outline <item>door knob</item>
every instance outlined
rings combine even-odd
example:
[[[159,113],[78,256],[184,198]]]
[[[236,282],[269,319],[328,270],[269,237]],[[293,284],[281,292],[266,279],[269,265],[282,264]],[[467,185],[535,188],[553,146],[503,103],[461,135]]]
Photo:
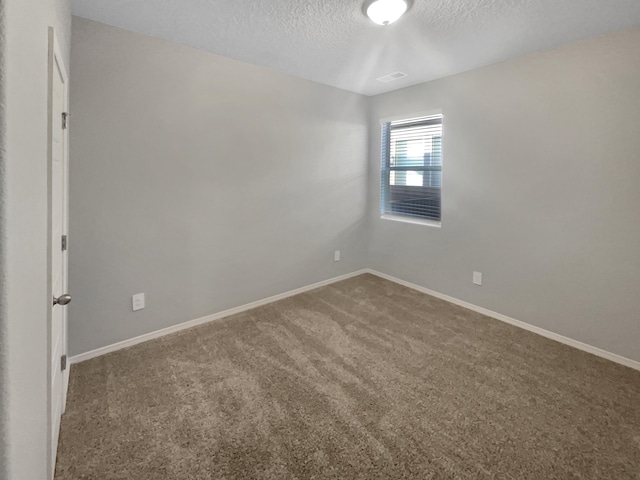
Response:
[[[71,300],[71,296],[68,294],[64,294],[57,298],[53,297],[53,305],[61,305],[63,306],[69,304]]]

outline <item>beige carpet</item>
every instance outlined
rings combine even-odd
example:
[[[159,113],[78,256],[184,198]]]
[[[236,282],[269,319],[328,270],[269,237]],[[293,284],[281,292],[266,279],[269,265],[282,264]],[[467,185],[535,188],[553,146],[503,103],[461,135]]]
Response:
[[[364,275],[221,320],[72,366],[68,408],[62,423],[56,479],[147,480],[178,479],[592,479],[640,479],[640,373],[370,275]]]

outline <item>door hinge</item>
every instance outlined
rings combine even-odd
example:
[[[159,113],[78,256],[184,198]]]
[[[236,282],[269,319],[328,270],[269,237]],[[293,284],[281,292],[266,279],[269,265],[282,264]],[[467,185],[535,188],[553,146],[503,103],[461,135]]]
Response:
[[[61,247],[62,251],[66,251],[68,248],[68,240],[67,235],[62,235],[61,240]]]
[[[67,356],[66,354],[61,357],[61,371],[65,371],[67,367]]]
[[[67,129],[68,125],[68,120],[70,115],[71,114],[67,112],[63,112],[62,115],[62,130]]]

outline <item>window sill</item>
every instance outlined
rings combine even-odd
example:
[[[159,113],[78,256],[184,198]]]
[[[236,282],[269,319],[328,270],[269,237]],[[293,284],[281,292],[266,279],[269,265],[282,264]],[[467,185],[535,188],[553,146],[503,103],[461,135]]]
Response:
[[[424,219],[420,219],[409,217],[395,215],[383,214],[380,218],[384,220],[388,220],[406,223],[428,226],[432,227],[441,228],[441,222],[432,220]]]

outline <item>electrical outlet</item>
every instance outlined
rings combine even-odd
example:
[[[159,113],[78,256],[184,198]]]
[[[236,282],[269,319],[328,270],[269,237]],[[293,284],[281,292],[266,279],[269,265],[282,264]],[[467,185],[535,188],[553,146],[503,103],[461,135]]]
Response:
[[[145,296],[144,292],[139,294],[133,295],[132,300],[132,310],[135,311],[140,310],[145,308]]]
[[[341,255],[341,254],[340,250],[336,250],[334,253],[334,261],[336,262],[340,261]]]
[[[482,284],[482,273],[480,272],[473,272],[473,284],[481,286]]]

